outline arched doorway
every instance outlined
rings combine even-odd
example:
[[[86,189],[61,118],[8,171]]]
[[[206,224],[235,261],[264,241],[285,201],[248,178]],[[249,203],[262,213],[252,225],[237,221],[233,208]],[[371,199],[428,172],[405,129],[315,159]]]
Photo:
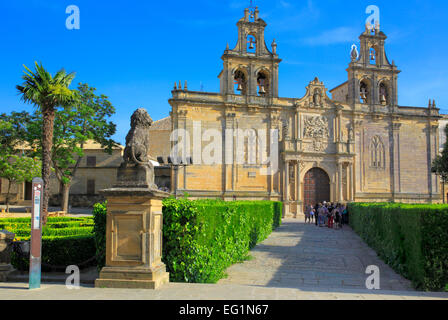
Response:
[[[319,168],[313,168],[306,173],[304,180],[304,206],[311,205],[325,201],[330,201],[330,180],[328,174],[323,170]]]

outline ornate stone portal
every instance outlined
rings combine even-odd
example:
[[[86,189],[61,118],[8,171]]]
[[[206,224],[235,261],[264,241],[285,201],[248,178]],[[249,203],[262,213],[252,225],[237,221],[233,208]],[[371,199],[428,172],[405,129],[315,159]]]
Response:
[[[133,288],[156,289],[165,283],[169,282],[169,275],[166,271],[166,267],[162,261],[162,200],[170,195],[158,190],[154,182],[154,169],[148,158],[149,146],[149,128],[152,124],[152,120],[144,109],[138,109],[131,117],[131,129],[126,138],[126,147],[124,153],[124,161],[118,170],[117,179],[117,184],[110,189],[102,190],[107,200],[106,253],[106,266],[100,271],[100,278],[95,281],[95,287],[112,288]]]

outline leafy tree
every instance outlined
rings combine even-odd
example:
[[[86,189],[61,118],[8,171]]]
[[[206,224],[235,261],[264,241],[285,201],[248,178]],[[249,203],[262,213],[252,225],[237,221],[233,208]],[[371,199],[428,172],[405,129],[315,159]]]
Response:
[[[54,126],[53,145],[51,155],[52,165],[61,187],[61,206],[63,211],[68,211],[69,197],[70,187],[82,160],[85,157],[84,146],[88,140],[92,140],[98,143],[103,147],[105,152],[111,154],[112,148],[117,143],[110,138],[116,132],[116,125],[107,119],[115,113],[115,109],[112,105],[107,96],[103,95],[99,96],[95,94],[96,89],[86,84],[80,83],[76,92],[77,98],[76,102],[56,112]],[[43,120],[40,113],[36,112],[33,120],[30,124],[30,135],[28,140],[38,151],[40,147],[39,128]]]
[[[24,102],[33,104],[37,106],[42,115],[41,141],[42,147],[42,176],[44,184],[44,190],[42,219],[45,226],[47,219],[47,214],[49,195],[49,191],[51,164],[51,155],[53,140],[53,133],[55,114],[57,108],[61,106],[65,107],[74,101],[76,95],[68,88],[72,81],[75,75],[74,73],[67,74],[63,68],[53,76],[40,64],[36,62],[34,72],[25,66],[25,70],[22,78],[24,82],[16,87],[21,95],[21,98]]]
[[[443,196],[444,202],[445,204],[445,186],[448,182],[448,126],[446,126],[445,129],[445,134],[447,138],[447,140],[445,143],[442,153],[435,158],[432,164],[432,172],[436,174],[440,177],[442,184]]]
[[[28,130],[27,126],[31,118],[27,112],[13,112],[9,115],[5,114],[0,114],[0,177],[5,178],[8,182],[8,189],[6,199],[7,210],[9,210],[11,185],[14,183],[20,183],[26,181],[31,181],[35,177],[40,177],[41,161],[36,157],[29,157],[26,153],[30,150],[25,150],[24,142]],[[20,147],[23,150],[20,152]]]
[[[5,114],[0,114],[0,154],[6,155],[7,154],[14,154],[18,147],[22,146],[23,148],[23,143],[26,139],[27,130],[27,126],[30,121],[31,117],[28,113],[24,111],[25,112],[13,112],[9,115]]]
[[[40,177],[41,171],[41,163],[40,159],[36,158],[29,157],[24,154],[20,155],[11,154],[9,155],[2,154],[0,157],[0,177],[4,178],[8,180],[8,189],[6,197],[6,209],[9,213],[10,195],[11,185],[14,183],[18,184],[27,181],[31,181],[35,177]]]

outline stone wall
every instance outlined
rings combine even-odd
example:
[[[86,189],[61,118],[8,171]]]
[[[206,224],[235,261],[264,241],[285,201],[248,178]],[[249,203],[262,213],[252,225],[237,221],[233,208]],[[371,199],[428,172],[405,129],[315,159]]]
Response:
[[[105,200],[105,198],[101,195],[90,195],[70,194],[69,199],[69,205],[73,207],[91,208],[94,204],[98,203],[106,201]],[[60,195],[52,195],[50,198],[49,202],[50,206],[60,206],[61,204],[61,199]]]

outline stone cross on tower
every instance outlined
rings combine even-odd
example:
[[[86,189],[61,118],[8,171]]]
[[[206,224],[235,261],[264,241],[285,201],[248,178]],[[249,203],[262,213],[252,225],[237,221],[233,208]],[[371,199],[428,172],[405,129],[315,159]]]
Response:
[[[254,4],[254,0],[250,0],[250,6],[248,7],[251,14],[252,19],[254,16],[255,11],[256,7]]]

